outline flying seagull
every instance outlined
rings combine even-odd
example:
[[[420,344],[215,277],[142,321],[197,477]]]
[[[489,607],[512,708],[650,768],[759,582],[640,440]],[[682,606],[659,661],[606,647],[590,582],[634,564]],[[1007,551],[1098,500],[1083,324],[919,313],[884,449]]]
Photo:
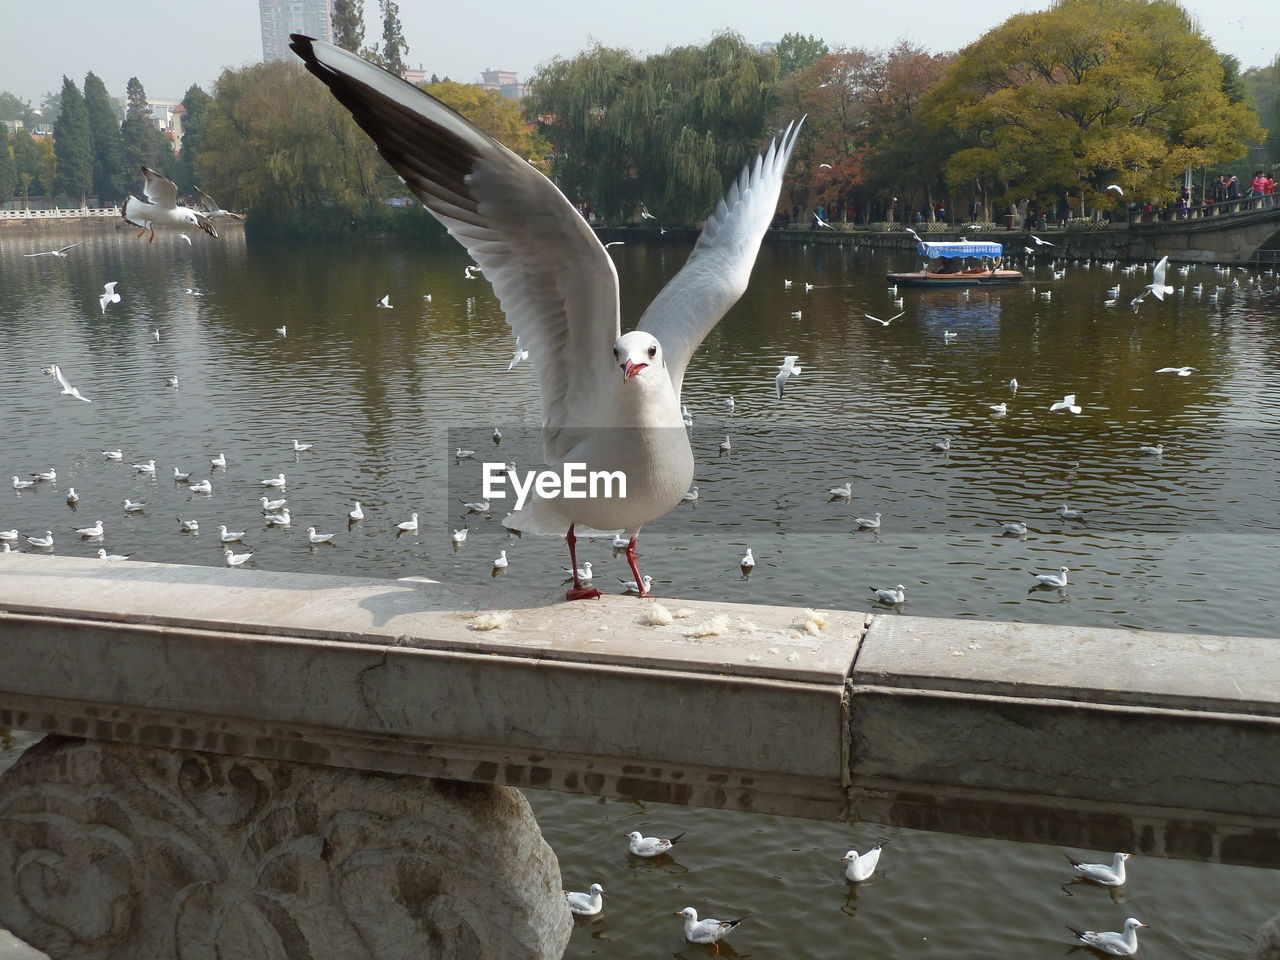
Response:
[[[29,258],[33,257],[50,256],[64,259],[69,255],[65,252],[85,242],[83,241],[78,241],[55,250],[44,251],[30,254],[26,254],[23,256]]]
[[[119,281],[112,281],[104,284],[104,293],[99,297],[100,308],[103,315],[105,315],[106,307],[110,304],[121,302],[121,296],[115,289]]]
[[[53,367],[54,374],[61,387],[61,394],[70,396],[88,403],[92,403],[92,401],[82,395],[78,388],[71,385],[61,370],[60,366],[55,364]]]
[[[193,187],[200,201],[203,214],[208,218],[221,217],[230,217],[239,220],[244,220],[243,216],[224,209],[211,197],[205,193],[198,187]]]
[[[796,121],[750,163],[712,214],[685,266],[651,303],[634,331],[621,335],[617,274],[608,253],[574,206],[545,176],[438,100],[409,83],[339,47],[295,34],[290,47],[353,115],[397,173],[484,270],[520,343],[531,351],[538,372],[543,422],[543,461],[549,468],[567,462],[584,463],[587,470],[622,470],[627,479],[627,497],[535,498],[503,521],[506,526],[524,533],[565,534],[575,578],[568,599],[598,597],[577,578],[575,527],[597,534],[623,530],[629,539],[626,555],[635,581],[644,584],[635,556],[639,530],[677,506],[693,481],[693,455],[680,412],[683,377],[696,348],[746,288],[759,247],[775,211],[783,178],[802,123]]]
[[[867,319],[875,321],[885,327],[889,326],[893,321],[898,319],[904,315],[905,311],[902,311],[887,320],[884,320],[869,314],[864,313],[864,315]]]
[[[149,242],[154,242],[156,226],[196,226],[217,240],[218,233],[207,216],[189,208],[177,206],[177,186],[159,173],[142,165],[145,201],[132,196],[127,197],[122,209],[122,216],[125,221],[140,228],[139,237],[150,230]]]
[[[1111,184],[1106,187],[1106,191],[1114,191],[1120,196],[1124,196],[1124,191],[1119,185],[1115,184]]]
[[[792,355],[784,357],[783,363],[779,367],[774,381],[779,400],[783,398],[786,381],[791,376],[800,377],[803,368],[796,362],[800,357]]]

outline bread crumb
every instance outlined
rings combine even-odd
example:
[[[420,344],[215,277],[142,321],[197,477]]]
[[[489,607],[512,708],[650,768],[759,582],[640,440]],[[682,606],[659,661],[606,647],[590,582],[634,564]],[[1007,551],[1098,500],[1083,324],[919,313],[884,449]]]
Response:
[[[476,631],[482,631],[499,630],[505,628],[512,618],[512,611],[495,611],[475,615],[472,619],[472,629]]]
[[[672,624],[674,619],[672,614],[665,606],[660,603],[653,603],[648,612],[648,616],[643,622],[651,626],[663,626]]]
[[[745,633],[753,633],[758,632],[759,628],[755,623],[747,620],[739,620],[738,625],[741,630]]]
[[[695,611],[689,608],[679,608],[674,611],[673,616],[677,619],[689,618],[695,616]]]
[[[729,619],[727,615],[720,614],[715,616],[708,620],[696,625],[684,634],[690,638],[698,638],[728,634],[729,628]]]
[[[807,630],[809,622],[815,624],[818,630],[824,629],[828,623],[826,615],[818,611],[812,609],[806,608],[805,612],[806,628]]]
[[[779,654],[780,652],[779,648],[775,646],[776,647],[771,647],[767,649],[767,652],[771,654]]]
[[[816,635],[821,632],[821,628],[815,621],[807,620],[804,625],[805,632],[811,635]]]
[[[799,654],[793,651],[789,654],[787,658],[788,662],[795,662],[800,659]]]

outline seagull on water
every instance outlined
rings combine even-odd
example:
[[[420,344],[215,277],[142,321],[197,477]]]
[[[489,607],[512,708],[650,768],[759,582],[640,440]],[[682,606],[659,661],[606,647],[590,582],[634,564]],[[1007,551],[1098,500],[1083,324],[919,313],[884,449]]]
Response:
[[[193,519],[189,520],[185,520],[179,517],[180,531],[187,533],[199,533],[199,526],[198,521]]]
[[[739,563],[740,568],[745,571],[753,569],[756,564],[756,562],[751,548],[747,548],[746,552],[740,560]]]
[[[155,459],[151,459],[144,463],[137,463],[131,464],[136,472],[154,475],[155,471]]]
[[[103,457],[109,460],[119,461],[122,460],[123,456],[122,450],[116,449],[117,450],[101,451]]]
[[[245,536],[245,532],[238,532],[228,531],[227,526],[224,524],[219,526],[219,534],[221,542],[226,543],[230,543],[240,541]]]
[[[115,289],[119,281],[112,281],[104,284],[104,293],[99,297],[100,309],[104,316],[108,305],[121,302],[121,296]]]
[[[711,918],[699,920],[697,912],[693,907],[685,907],[674,915],[684,917],[684,933],[686,940],[692,943],[717,944],[746,918],[725,921]]]
[[[989,404],[988,406],[995,416],[1005,416],[1008,411],[1007,403],[1002,402],[998,404]]]
[[[17,529],[6,530],[8,531],[0,531],[0,541],[16,541],[19,537],[19,533]]]
[[[886,320],[876,317],[867,313],[864,313],[864,317],[880,324],[885,327],[887,327],[894,321],[905,315],[905,311],[901,311],[892,317]]]
[[[894,606],[904,603],[906,598],[905,594],[907,589],[904,585],[900,584],[893,588],[889,589],[871,588],[876,600],[887,605]]]
[[[1126,883],[1126,870],[1125,863],[1133,855],[1126,852],[1115,852],[1112,864],[1082,862],[1071,857],[1067,857],[1077,875],[1082,878],[1106,886],[1120,886]]]
[[[571,914],[582,916],[591,916],[600,913],[602,909],[602,896],[604,889],[600,883],[592,883],[588,893],[564,891]]]
[[[501,550],[499,556],[492,561],[492,568],[495,570],[500,570],[505,569],[510,565],[505,550]]]
[[[354,508],[348,513],[349,520],[354,521],[359,521],[364,519],[364,514],[360,502],[356,501],[354,504]]]
[[[45,251],[23,255],[27,258],[45,256],[52,256],[57,258],[64,259],[69,255],[65,252],[85,242],[83,241],[79,241],[54,250]]]
[[[1056,588],[1065,588],[1068,584],[1069,567],[1059,567],[1058,573],[1039,574],[1032,572],[1029,573],[1037,582],[1037,586],[1051,587]]]
[[[177,204],[177,188],[174,182],[146,166],[141,166],[144,179],[144,201],[129,195],[122,207],[122,216],[125,221],[140,228],[139,237],[150,231],[149,243],[154,242],[156,226],[170,226],[177,227],[196,226],[217,240],[218,234],[210,219],[204,214]]]
[[[1138,951],[1138,942],[1136,930],[1149,926],[1130,916],[1124,922],[1124,932],[1098,932],[1086,930],[1079,930],[1069,925],[1067,927],[1081,943],[1105,953],[1117,956],[1132,956]]]
[[[228,217],[240,220],[244,219],[243,215],[236,214],[224,209],[211,197],[198,187],[193,187],[200,202],[201,210],[206,217],[211,219],[217,217]]]
[[[316,528],[313,526],[307,529],[308,539],[311,544],[331,543],[336,535],[332,533],[326,534],[317,532]]]
[[[700,495],[698,486],[694,485],[689,491],[682,495],[682,502],[697,502]]]
[[[394,308],[389,302],[389,294],[383,295],[385,296],[376,302],[375,306],[379,308],[394,309]]]
[[[672,837],[647,837],[635,829],[626,835],[627,839],[627,849],[637,856],[661,856],[667,852],[671,851],[671,847],[677,845],[685,835],[681,832]]]
[[[486,514],[490,512],[491,502],[487,498],[476,502],[458,501],[464,504],[466,514]]]
[[[882,514],[878,512],[871,518],[862,518],[860,517],[854,518],[854,522],[857,526],[857,529],[878,530],[881,528]]]
[[[220,453],[215,457],[210,459],[211,466],[214,468],[225,468],[228,464],[224,453]]]
[[[210,480],[190,481],[189,488],[191,492],[208,494],[212,492],[212,486]]]
[[[466,541],[469,532],[468,528],[464,527],[452,531],[450,537],[452,543],[456,546],[460,545]]]
[[[943,334],[943,338],[945,342],[952,341],[958,337],[958,333],[953,332],[949,330],[944,330]]]
[[[224,550],[224,556],[226,565],[232,567],[241,565],[248,561],[254,554],[251,552],[236,554],[229,548]]]
[[[1052,403],[1048,411],[1053,412],[1061,410],[1068,410],[1073,414],[1078,414],[1082,412],[1082,407],[1076,403],[1076,395],[1065,395],[1063,399]]]
[[[474,280],[483,272],[481,267],[473,264],[464,266],[464,279],[470,280]]]
[[[931,444],[931,450],[942,452],[949,452],[951,448],[951,438],[945,437]]]
[[[832,500],[841,499],[847,500],[852,498],[852,483],[850,481],[841,486],[830,488],[828,492]]]
[[[414,512],[409,520],[398,523],[396,528],[401,532],[417,532],[419,527],[418,513]]]
[[[783,363],[779,366],[775,381],[775,385],[778,398],[782,399],[784,395],[784,390],[787,379],[791,376],[800,377],[802,369],[797,363],[798,356],[792,355],[784,357]]]
[[[75,530],[82,539],[94,539],[101,538],[105,532],[102,520],[96,520],[92,526]]]
[[[593,578],[592,561],[586,561],[580,567],[574,568],[562,567],[561,569],[572,576],[576,580],[587,582],[591,581]]]
[[[173,469],[173,478],[175,482],[189,482],[191,474],[188,472],[183,472],[176,465]]]
[[[28,542],[35,546],[45,548],[51,548],[53,545],[53,536],[51,531],[47,531],[43,537],[37,536],[34,537],[30,536],[26,537]]]
[[[1001,535],[1020,536],[1026,535],[1028,531],[1028,525],[1023,521],[998,521],[1001,531]]]
[[[875,845],[860,856],[855,849],[850,849],[841,860],[846,863],[845,876],[848,881],[861,882],[870,878],[876,869],[884,844],[888,843],[889,839],[881,838]]]
[[[687,432],[681,428],[681,387],[695,349],[745,290],[762,240],[773,219],[785,171],[801,127],[795,122],[746,168],[711,215],[684,268],[657,296],[632,332],[621,335],[617,273],[608,253],[574,206],[546,177],[439,101],[388,72],[332,44],[294,34],[291,48],[351,112],[406,184],[486,271],[514,333],[530,348],[538,371],[543,429],[543,461],[549,469],[566,462],[625,471],[628,497],[535,498],[503,521],[510,529],[537,534],[565,534],[572,569],[577,567],[575,527],[625,532],[630,540],[626,556],[634,577],[642,583],[635,547],[641,527],[673,510],[693,479],[694,462]],[[574,583],[568,599],[595,597],[597,592]]]
[[[1181,367],[1168,367],[1160,368],[1155,371],[1157,374],[1168,373],[1173,373],[1181,377],[1186,377],[1190,376],[1192,372],[1199,368],[1188,366],[1183,366]]]
[[[16,475],[12,477],[12,485],[15,490],[19,490],[34,487],[37,481],[31,480],[24,480]]]
[[[283,338],[287,338],[287,325],[285,326],[277,327],[276,331],[279,336]]]
[[[286,480],[285,475],[282,471],[277,477],[264,479],[260,480],[260,484],[267,487],[280,488],[286,486]]]
[[[278,511],[284,507],[287,503],[287,498],[283,498],[272,500],[265,496],[260,496],[261,513],[273,513]]]
[[[725,455],[731,452],[732,448],[730,437],[726,435],[724,440],[719,445],[719,452],[721,455]]]
[[[293,439],[292,442],[293,450],[296,452],[303,452],[311,449],[314,447],[314,443],[300,443],[297,439]]]
[[[1163,454],[1163,443],[1158,443],[1154,445],[1143,445],[1139,447],[1139,451],[1150,456],[1161,457]]]
[[[455,448],[455,460],[472,459],[475,457],[476,451],[474,450],[465,449],[458,447],[460,448]]]
[[[291,525],[291,516],[288,508],[284,506],[279,513],[271,513],[264,515],[264,520],[268,525],[273,526],[285,527]]]
[[[104,561],[122,561],[130,559],[130,555],[110,554],[103,548],[99,548],[97,551],[97,558]]]
[[[636,581],[618,578],[624,589],[624,593],[634,593],[639,594],[642,592],[641,587],[637,585]],[[646,595],[649,591],[652,583],[652,577],[646,573],[643,578],[643,591]]]
[[[37,480],[42,481],[52,481],[56,480],[56,469],[52,467],[48,470],[34,472],[30,475]]]
[[[127,498],[123,502],[123,509],[128,513],[138,513],[144,511],[146,504],[143,502],[134,502]]]
[[[1070,508],[1067,504],[1063,504],[1058,509],[1054,511],[1057,515],[1064,519],[1083,519],[1085,514],[1081,511],[1076,509]]]
[[[53,369],[54,375],[61,387],[61,395],[65,395],[70,396],[87,403],[93,403],[90,399],[82,395],[78,388],[72,386],[63,373],[59,365],[54,364]]]

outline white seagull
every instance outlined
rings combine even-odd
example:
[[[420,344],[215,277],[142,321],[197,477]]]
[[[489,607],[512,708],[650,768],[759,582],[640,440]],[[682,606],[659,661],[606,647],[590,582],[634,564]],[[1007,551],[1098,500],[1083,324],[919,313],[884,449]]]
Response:
[[[317,532],[316,528],[313,526],[307,528],[308,539],[311,544],[331,543],[336,535],[332,533],[326,534]]]
[[[43,537],[37,536],[29,536],[25,538],[34,546],[45,548],[49,548],[53,546],[53,536],[51,531],[47,531]]]
[[[78,388],[72,386],[63,373],[59,365],[53,365],[54,375],[61,387],[61,395],[65,395],[70,396],[87,403],[93,403],[90,399],[82,395]]]
[[[283,508],[288,503],[287,498],[283,498],[272,500],[265,496],[260,496],[261,513],[273,513]]]
[[[600,533],[625,532],[630,540],[626,555],[634,577],[641,581],[635,547],[641,527],[671,511],[692,481],[695,461],[680,413],[683,377],[697,347],[745,290],[763,237],[773,219],[784,175],[800,129],[797,121],[748,165],[709,219],[685,266],[648,307],[635,331],[621,335],[617,275],[611,257],[574,206],[544,175],[430,95],[338,46],[295,35],[291,48],[350,111],[397,173],[484,270],[517,337],[530,349],[538,371],[543,429],[543,462],[550,469],[567,462],[584,463],[587,470],[624,470],[628,497],[535,498],[503,522],[521,533],[564,534],[576,570],[576,526]],[[574,600],[599,595],[576,582],[566,596]]]
[[[870,878],[876,869],[883,847],[889,840],[882,838],[872,847],[860,856],[855,849],[850,849],[841,860],[846,863],[845,874],[846,879],[855,882],[861,882]]]
[[[349,520],[354,521],[359,521],[364,519],[364,514],[360,502],[357,500],[354,504],[354,508],[348,513]]]
[[[493,560],[492,567],[495,570],[500,570],[505,569],[510,565],[505,550],[502,550],[499,556]]]
[[[144,201],[129,195],[122,207],[122,216],[125,221],[140,228],[139,237],[150,231],[149,242],[154,242],[156,226],[168,226],[179,227],[196,226],[217,240],[218,233],[207,216],[190,208],[179,206],[177,202],[177,189],[175,183],[147,166],[141,166],[144,179]]]
[[[717,944],[746,918],[725,921],[711,918],[699,920],[697,912],[693,907],[686,907],[674,914],[684,918],[684,933],[686,940],[692,943]]]
[[[1067,857],[1077,875],[1084,879],[1106,886],[1120,886],[1126,883],[1126,871],[1125,862],[1133,855],[1126,852],[1115,852],[1112,864],[1082,862],[1071,857]]]
[[[1059,568],[1058,573],[1039,574],[1030,571],[1030,575],[1037,581],[1037,585],[1041,586],[1057,588],[1062,588],[1068,586],[1068,580],[1069,568],[1064,566]]]
[[[1076,395],[1065,395],[1062,400],[1054,402],[1049,408],[1049,412],[1055,412],[1061,410],[1068,410],[1073,414],[1078,414],[1082,412],[1082,407],[1076,403]]]
[[[128,560],[131,555],[108,554],[104,548],[99,548],[97,551],[97,558],[104,561],[121,561]]]
[[[626,593],[636,593],[638,594],[642,592],[641,587],[637,585],[636,581],[618,578]],[[652,577],[646,573],[643,578],[643,592],[647,594],[649,592],[652,582]]]
[[[1119,185],[1115,184],[1111,184],[1106,187],[1106,191],[1114,191],[1120,196],[1124,196],[1124,190]]]
[[[397,529],[402,532],[417,532],[419,526],[418,513],[414,512],[409,520],[401,522],[397,524]]]
[[[78,241],[55,250],[44,251],[30,254],[25,254],[24,257],[31,258],[29,257],[52,256],[58,258],[67,258],[67,251],[83,243],[85,241]]]
[[[1141,445],[1138,450],[1146,455],[1160,457],[1163,455],[1163,443],[1158,443],[1154,445]]]
[[[185,520],[179,517],[180,529],[182,532],[193,533],[199,533],[199,525],[197,520]]]
[[[671,851],[671,847],[677,845],[685,835],[681,832],[672,837],[647,837],[635,829],[626,835],[627,839],[627,849],[637,856],[661,856],[667,852]]]
[[[1023,521],[999,521],[1002,535],[1024,536],[1028,531],[1028,525]]]
[[[219,533],[221,542],[226,543],[241,541],[246,532],[238,532],[228,531],[227,526],[224,524],[219,526]]]
[[[103,457],[109,460],[113,460],[118,461],[122,460],[123,456],[122,450],[116,449],[117,450],[101,451]]]
[[[194,187],[195,192],[199,198],[201,209],[205,216],[211,219],[217,217],[230,217],[239,220],[244,220],[243,216],[224,209],[211,197],[198,187]]]
[[[512,358],[509,363],[508,372],[514,369],[521,361],[528,360],[530,355],[528,350],[522,349],[517,338]]]
[[[878,512],[871,518],[854,518],[854,522],[858,529],[879,530],[881,526],[882,514]]]
[[[291,525],[291,515],[289,510],[286,506],[278,513],[271,513],[264,515],[264,520],[268,525],[284,527]]]
[[[1137,929],[1149,926],[1135,918],[1129,917],[1124,922],[1124,932],[1100,932],[1085,930],[1079,930],[1069,925],[1067,927],[1081,943],[1105,953],[1117,956],[1133,956],[1138,951]]]
[[[300,443],[297,439],[293,439],[292,442],[293,450],[296,452],[303,452],[311,449],[314,447],[314,443]]]
[[[1085,514],[1081,511],[1076,509],[1070,508],[1067,504],[1063,504],[1058,509],[1053,512],[1064,519],[1083,519]]]
[[[568,573],[577,581],[590,582],[593,578],[592,561],[586,561],[579,567],[573,569],[566,567],[561,568],[564,572]]]
[[[751,548],[747,548],[746,552],[740,560],[739,565],[743,570],[750,570],[757,564]]]
[[[388,309],[395,309],[389,302],[389,294],[385,294],[384,297],[377,301],[375,305],[376,307]]]
[[[155,459],[151,459],[144,463],[139,463],[131,464],[136,472],[150,474],[154,475],[155,471]]]
[[[261,479],[260,484],[264,486],[276,488],[283,488],[286,484],[286,480],[285,475],[282,471],[277,477],[273,478]]]
[[[474,280],[483,272],[482,268],[473,264],[464,266],[464,279],[470,280]]]
[[[906,311],[903,311],[886,320],[882,319],[866,313],[864,315],[867,319],[875,321],[885,327],[888,327],[893,321],[898,319],[904,315]]]
[[[224,556],[226,565],[232,567],[241,565],[248,561],[254,554],[251,552],[236,554],[229,548],[224,550]]]
[[[904,585],[900,584],[895,588],[888,589],[870,588],[878,601],[885,604],[893,606],[904,603],[906,598],[905,595],[907,589]]]
[[[287,338],[287,325],[279,327],[275,328],[277,333],[280,337]]]
[[[1198,369],[1190,366],[1183,366],[1181,367],[1168,367],[1160,368],[1155,371],[1157,374],[1166,373],[1173,373],[1181,377],[1186,377],[1190,376],[1192,372]]]
[[[590,887],[588,893],[565,891],[566,900],[570,910],[574,915],[587,916],[596,915],[602,911],[602,895],[604,890],[601,884],[594,883]]]
[[[1158,300],[1163,300],[1165,295],[1173,293],[1175,288],[1165,283],[1165,279],[1168,266],[1168,256],[1163,256],[1153,269],[1152,283],[1148,284],[1141,296],[1145,297],[1147,293],[1153,294]]]
[[[15,490],[19,490],[29,488],[35,486],[37,481],[31,480],[24,480],[15,475],[12,478],[12,485]]]
[[[82,539],[94,539],[101,538],[105,532],[102,520],[96,520],[93,526],[77,529],[76,531]]]
[[[80,498],[73,487],[69,487],[66,499],[67,503],[74,507],[79,502]]]
[[[838,499],[842,499],[846,500],[851,499],[852,493],[852,484],[850,480],[842,486],[830,488],[828,492],[832,500]]]
[[[100,309],[104,316],[108,305],[121,302],[121,296],[115,289],[119,281],[112,281],[104,284],[104,293],[99,297]]]
[[[468,528],[464,527],[463,528],[454,530],[451,533],[451,542],[456,545],[460,545],[466,541],[468,534]]]
[[[775,385],[778,398],[782,399],[784,395],[784,390],[787,379],[791,376],[800,377],[802,368],[797,362],[798,356],[792,355],[784,357],[783,363],[779,366],[775,381]]]
[[[143,502],[134,502],[127,498],[123,502],[123,509],[128,513],[138,513],[144,511],[146,504]]]
[[[214,468],[225,468],[227,465],[225,454],[221,453],[215,457],[210,459],[211,466]]]
[[[198,481],[190,481],[189,488],[191,492],[202,493],[212,493],[212,486],[210,480],[200,480]]]

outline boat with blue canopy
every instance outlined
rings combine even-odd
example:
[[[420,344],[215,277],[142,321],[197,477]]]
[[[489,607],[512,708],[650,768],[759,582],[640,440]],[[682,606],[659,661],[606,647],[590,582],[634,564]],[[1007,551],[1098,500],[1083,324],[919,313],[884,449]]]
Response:
[[[919,255],[926,258],[926,263],[920,271],[901,273],[888,273],[887,277],[892,283],[911,286],[959,286],[1016,284],[1024,280],[1021,271],[1003,268],[1003,245],[994,241],[972,241],[963,239],[958,241],[929,241],[919,240],[917,250]]]

